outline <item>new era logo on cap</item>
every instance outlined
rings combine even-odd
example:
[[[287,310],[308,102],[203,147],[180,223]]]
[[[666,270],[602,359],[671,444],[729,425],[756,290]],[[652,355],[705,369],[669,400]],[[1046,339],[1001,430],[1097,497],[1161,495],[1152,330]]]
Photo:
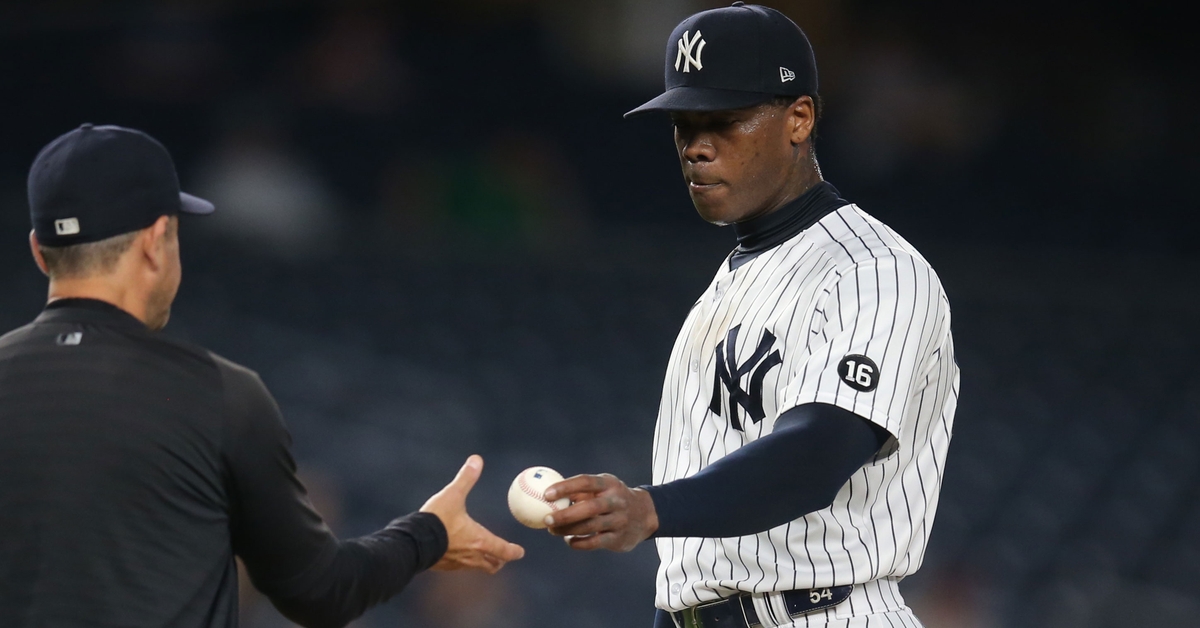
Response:
[[[55,231],[57,235],[63,236],[79,234],[81,229],[77,218],[67,218],[65,219],[59,219],[54,221]]]
[[[781,83],[791,81],[795,79],[795,73],[791,70],[787,68],[781,66],[779,69],[780,73],[780,79]]]

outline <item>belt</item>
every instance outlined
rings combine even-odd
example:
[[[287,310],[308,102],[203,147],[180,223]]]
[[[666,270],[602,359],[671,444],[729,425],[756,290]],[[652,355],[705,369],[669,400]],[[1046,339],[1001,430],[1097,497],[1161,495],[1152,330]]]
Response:
[[[753,628],[763,626],[754,607],[752,594],[743,593],[732,597],[705,603],[676,612],[670,613],[677,628]],[[838,605],[849,597],[853,589],[853,584],[835,587],[786,591],[781,593],[790,619],[795,618],[806,613]],[[777,621],[772,624],[788,623]]]

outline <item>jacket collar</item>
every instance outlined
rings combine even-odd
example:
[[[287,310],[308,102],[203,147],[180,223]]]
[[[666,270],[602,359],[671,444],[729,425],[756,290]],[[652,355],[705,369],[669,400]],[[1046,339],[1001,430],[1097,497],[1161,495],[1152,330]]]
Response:
[[[145,324],[129,313],[113,304],[101,300],[88,298],[65,298],[55,300],[47,304],[35,322],[48,322],[57,321],[115,325],[135,327],[147,330]]]

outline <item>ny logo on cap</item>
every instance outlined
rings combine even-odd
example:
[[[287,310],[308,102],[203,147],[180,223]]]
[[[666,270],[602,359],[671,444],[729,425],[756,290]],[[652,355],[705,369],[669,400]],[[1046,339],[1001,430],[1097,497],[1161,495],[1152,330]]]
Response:
[[[701,54],[706,42],[701,37],[701,32],[698,30],[689,42],[689,32],[686,31],[678,43],[678,47],[677,58],[674,66],[677,71],[680,70],[680,64],[683,63],[682,71],[687,74],[693,65],[698,71],[703,68],[701,61]],[[693,57],[693,48],[695,52]]]
[[[77,218],[55,219],[55,230],[56,234],[61,236],[66,235],[75,235],[80,233],[80,226]]]

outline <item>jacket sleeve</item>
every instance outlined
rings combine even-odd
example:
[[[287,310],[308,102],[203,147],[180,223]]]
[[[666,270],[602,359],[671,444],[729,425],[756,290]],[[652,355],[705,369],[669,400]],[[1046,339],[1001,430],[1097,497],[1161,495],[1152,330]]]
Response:
[[[417,512],[398,518],[374,534],[347,540],[338,540],[311,504],[305,488],[296,475],[296,466],[290,450],[291,439],[276,403],[256,373],[218,358],[224,389],[224,458],[230,506],[230,527],[233,550],[243,561],[253,583],[289,619],[307,628],[338,628],[401,591],[416,574],[440,560],[447,547],[446,529],[435,515]]]

